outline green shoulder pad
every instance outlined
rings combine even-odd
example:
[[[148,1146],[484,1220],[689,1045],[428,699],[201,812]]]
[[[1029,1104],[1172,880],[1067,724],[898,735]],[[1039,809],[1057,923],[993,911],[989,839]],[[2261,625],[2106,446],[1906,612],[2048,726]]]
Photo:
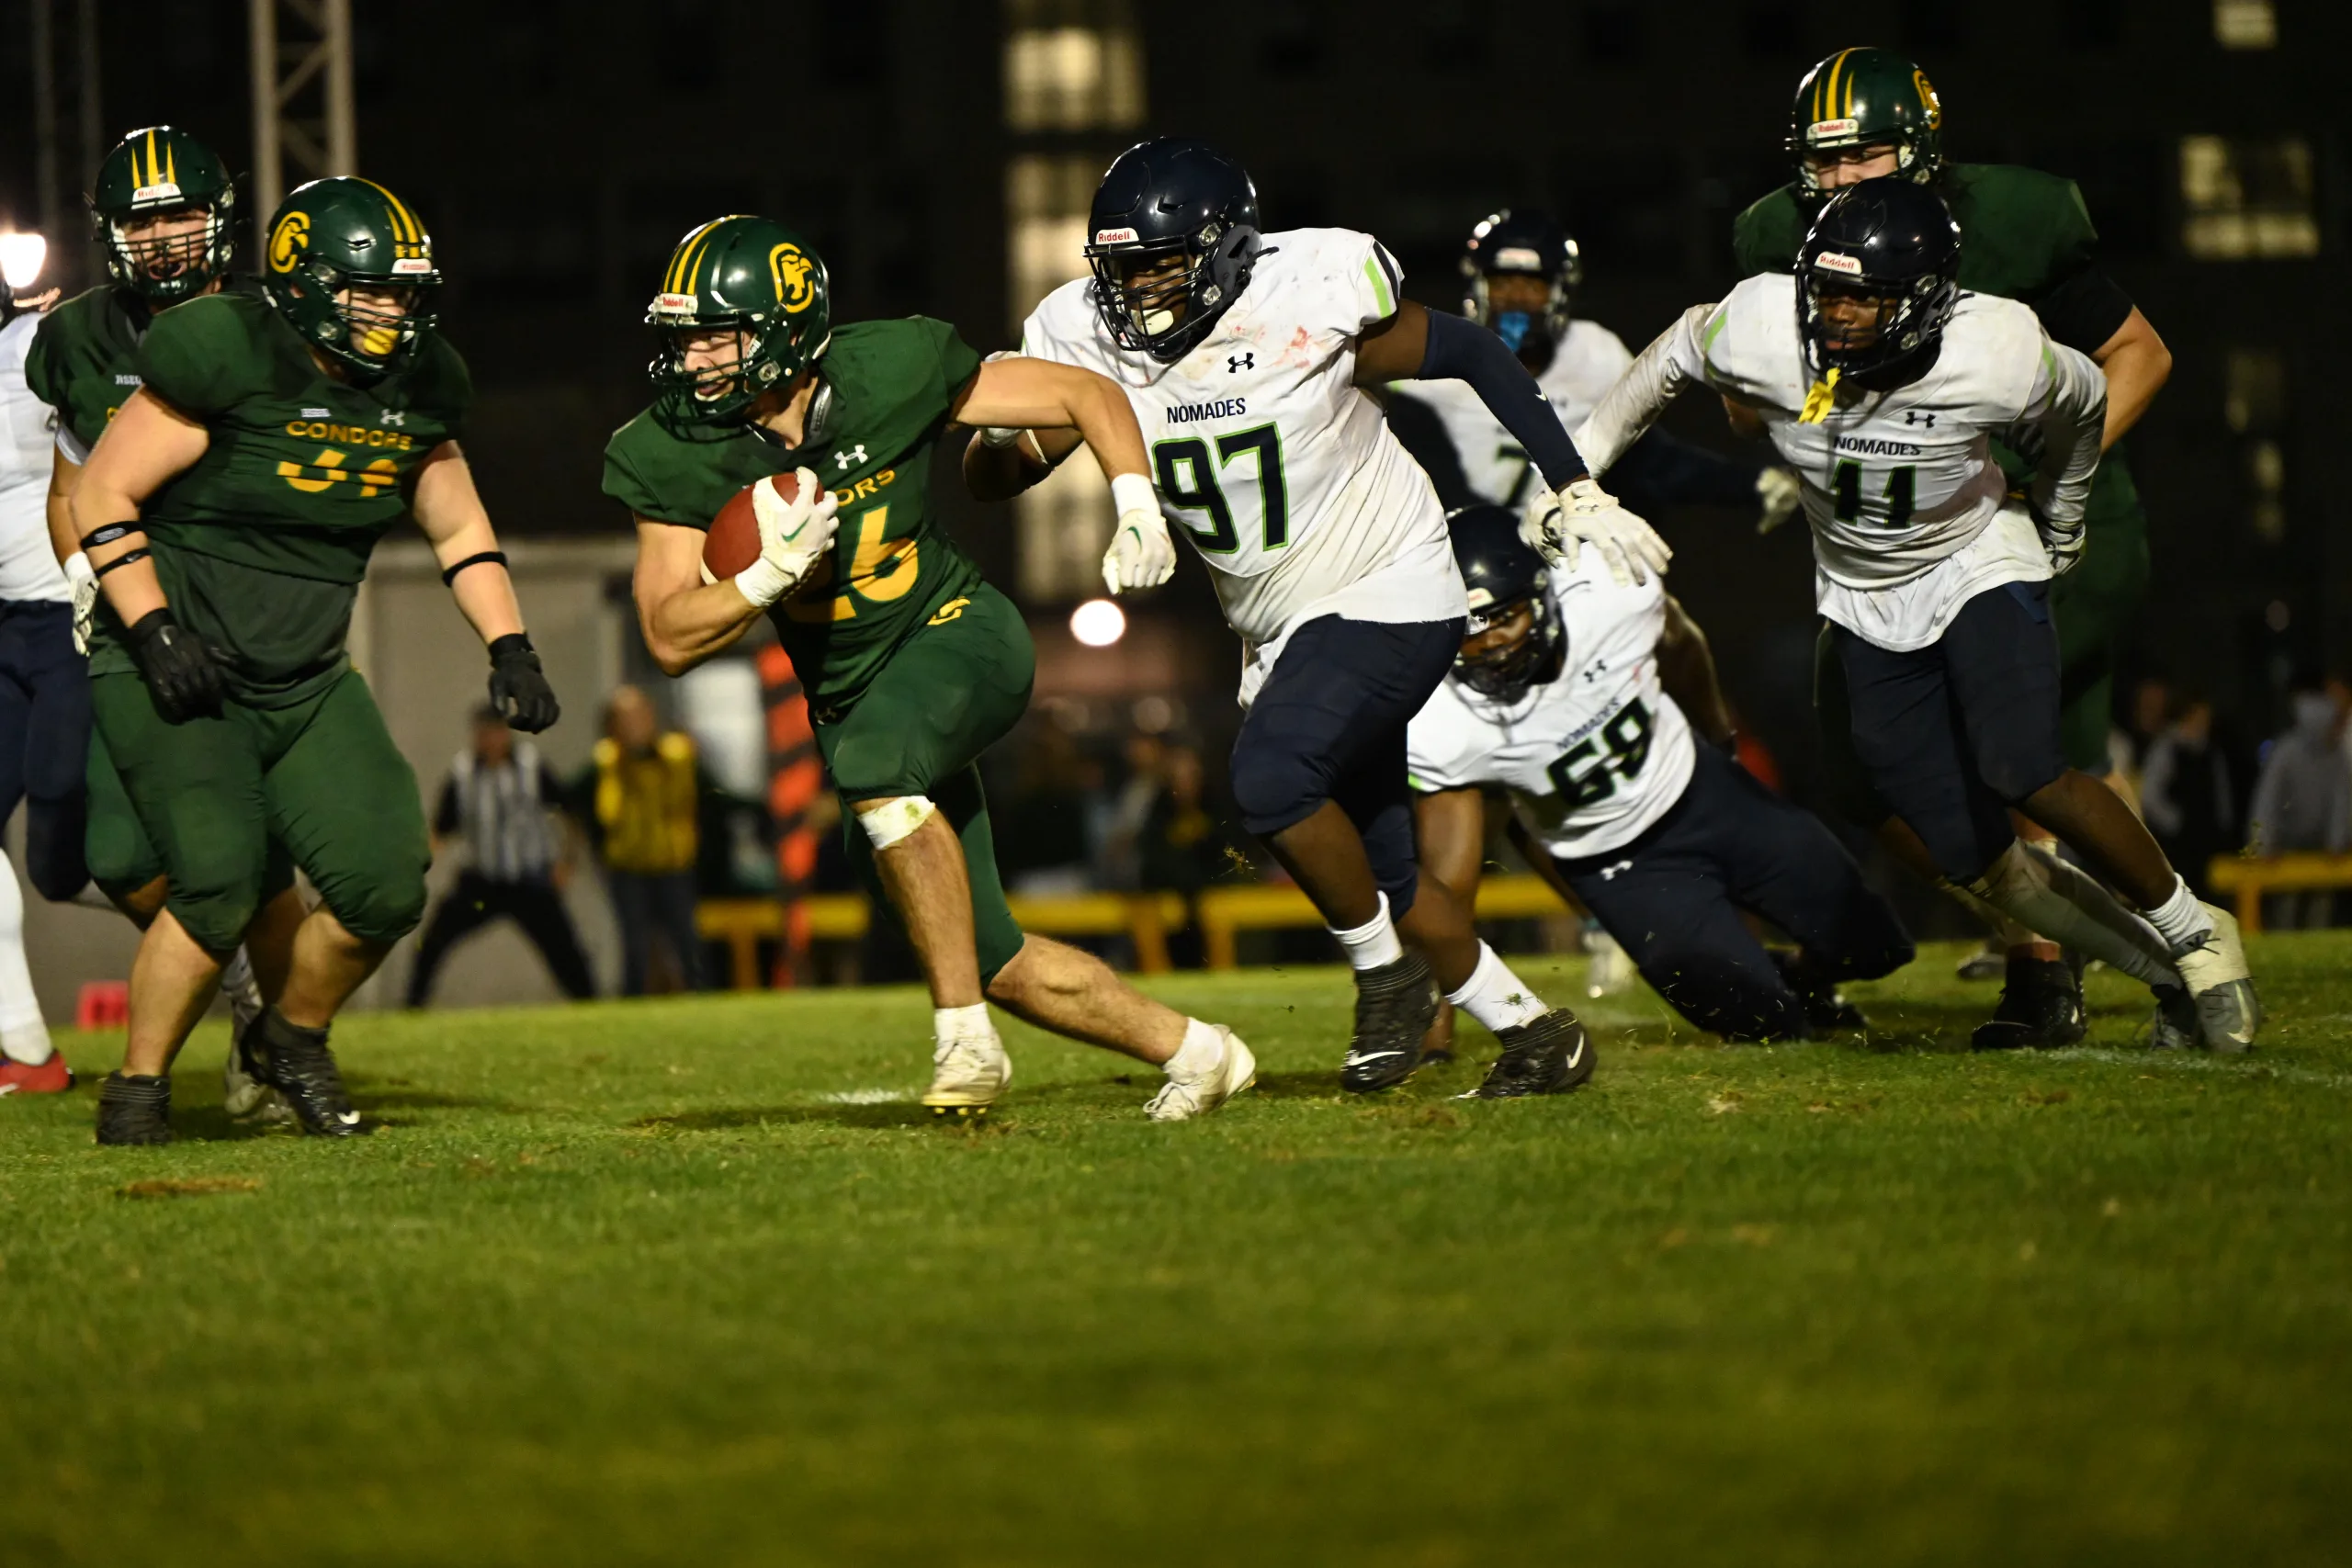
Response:
[[[1939,186],[1962,232],[1962,282],[1964,288],[2018,298],[2030,298],[2087,262],[2096,245],[2097,233],[2077,186],[2064,177],[2020,166],[1986,164],[1950,164]]]
[[[175,408],[197,417],[216,414],[269,389],[273,382],[272,352],[264,330],[277,323],[267,304],[243,295],[218,294],[189,300],[157,314],[141,344],[137,362],[143,385]]]
[[[1791,271],[1805,231],[1804,214],[1793,186],[1784,186],[1753,203],[1735,219],[1733,240],[1734,254],[1742,276]]]

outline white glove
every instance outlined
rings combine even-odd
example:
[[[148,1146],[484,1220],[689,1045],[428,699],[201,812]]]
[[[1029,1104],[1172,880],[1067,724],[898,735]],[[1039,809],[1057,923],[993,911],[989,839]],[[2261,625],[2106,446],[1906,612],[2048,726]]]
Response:
[[[764,609],[799,588],[826,557],[834,540],[838,504],[813,470],[804,468],[796,470],[797,497],[788,502],[777,494],[772,479],[760,479],[753,492],[754,511],[762,544],[761,557],[732,579],[747,602]]]
[[[1114,539],[1102,562],[1106,589],[1113,594],[1160,586],[1173,576],[1176,550],[1149,479],[1138,473],[1114,476],[1110,483],[1119,513]]]
[[[2079,563],[2086,543],[2086,523],[2080,517],[2067,523],[2054,520],[2046,507],[2042,484],[2037,483],[2028,494],[2027,506],[2043,547],[2051,561],[2054,576],[2063,576]]]
[[[1520,526],[1521,539],[1543,555],[1547,564],[1576,570],[1584,543],[1599,548],[1613,578],[1622,585],[1646,583],[1650,571],[1663,576],[1671,558],[1672,549],[1643,519],[1623,508],[1588,476],[1572,481],[1563,496],[1540,489],[1529,501]]]
[[[1784,467],[1767,467],[1758,474],[1755,487],[1760,508],[1757,529],[1758,536],[1769,535],[1796,513],[1802,501],[1802,485],[1793,473]]]
[[[100,591],[96,576],[85,552],[77,550],[68,557],[62,566],[71,591],[73,639],[77,654],[86,657],[95,609]]]

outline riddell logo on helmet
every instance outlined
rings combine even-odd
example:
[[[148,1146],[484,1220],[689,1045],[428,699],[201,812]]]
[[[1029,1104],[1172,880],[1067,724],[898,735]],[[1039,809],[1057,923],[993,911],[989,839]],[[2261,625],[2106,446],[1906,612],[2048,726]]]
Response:
[[[1131,227],[1101,230],[1094,232],[1093,243],[1098,245],[1102,245],[1137,243],[1139,237],[1136,231]]]
[[[695,313],[696,302],[695,295],[665,292],[656,295],[652,307],[653,314],[672,314],[691,316]]]
[[[1818,269],[1856,276],[1861,276],[1863,269],[1861,262],[1857,258],[1841,254],[1825,252],[1815,256],[1814,265]]]
[[[1543,259],[1537,249],[1522,246],[1506,246],[1496,253],[1492,267],[1494,271],[1513,271],[1540,272],[1544,270]]]
[[[434,270],[434,265],[428,257],[400,257],[393,262],[391,271],[397,276],[429,274]]]
[[[178,199],[182,195],[181,187],[174,183],[164,182],[153,185],[139,186],[134,190],[132,199],[135,204]]]
[[[1815,143],[1859,134],[1859,122],[1856,118],[1847,118],[1815,122],[1808,128],[1807,138],[1810,142]]]

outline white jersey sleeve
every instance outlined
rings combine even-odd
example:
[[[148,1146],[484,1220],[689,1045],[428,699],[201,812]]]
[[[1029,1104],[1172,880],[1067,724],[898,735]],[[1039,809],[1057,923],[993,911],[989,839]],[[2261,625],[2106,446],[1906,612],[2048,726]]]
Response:
[[[0,602],[65,601],[71,592],[56,558],[48,529],[47,511],[56,423],[52,412],[29,390],[24,367],[40,318],[29,310],[9,321],[0,331]]]
[[[1553,596],[1567,645],[1561,675],[1510,704],[1482,696],[1449,676],[1408,727],[1409,769],[1415,789],[1425,792],[1491,784],[1508,787],[1521,818],[1552,854],[1566,860],[1619,849],[1647,829],[1682,796],[1695,764],[1695,741],[1686,716],[1663,689],[1656,649],[1665,624],[1663,583],[1619,585],[1594,558],[1579,571],[1553,573]]]
[[[1636,356],[1573,435],[1579,453],[1595,479],[1605,479],[1606,471],[1640,438],[1686,386],[1708,379],[1707,348],[1730,318],[1730,300],[1718,304],[1696,306],[1688,310]]]
[[[1152,457],[1152,476],[1163,507],[1209,567],[1228,621],[1249,644],[1244,700],[1295,626],[1321,614],[1391,622],[1452,619],[1467,609],[1435,491],[1388,429],[1379,405],[1355,385],[1356,343],[1363,331],[1396,313],[1401,276],[1392,256],[1370,234],[1325,228],[1270,232],[1247,286],[1193,348],[1171,362],[1120,350],[1099,322],[1085,279],[1064,286],[1041,304],[1023,328],[1023,353],[1098,371],[1126,391]]]
[[[2037,501],[2053,520],[2063,523],[2080,522],[2100,457],[2107,407],[2107,381],[2098,364],[2078,351],[2050,340],[2044,335],[2041,367],[2019,423],[2025,431],[2009,433],[2008,443],[2020,451],[2041,453],[2036,479]]]

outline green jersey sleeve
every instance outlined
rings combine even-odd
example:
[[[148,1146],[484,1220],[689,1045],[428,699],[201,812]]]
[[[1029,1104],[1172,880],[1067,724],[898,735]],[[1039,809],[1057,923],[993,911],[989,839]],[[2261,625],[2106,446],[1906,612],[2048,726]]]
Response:
[[[269,389],[272,378],[267,352],[257,343],[252,313],[269,306],[224,293],[187,301],[156,315],[139,348],[138,364],[142,385],[178,410],[198,419],[215,416]]]
[[[977,373],[983,357],[962,339],[956,328],[947,321],[919,316],[909,319],[908,325],[914,330],[919,341],[925,345],[937,370],[935,391],[941,412],[944,413],[965,384]]]

